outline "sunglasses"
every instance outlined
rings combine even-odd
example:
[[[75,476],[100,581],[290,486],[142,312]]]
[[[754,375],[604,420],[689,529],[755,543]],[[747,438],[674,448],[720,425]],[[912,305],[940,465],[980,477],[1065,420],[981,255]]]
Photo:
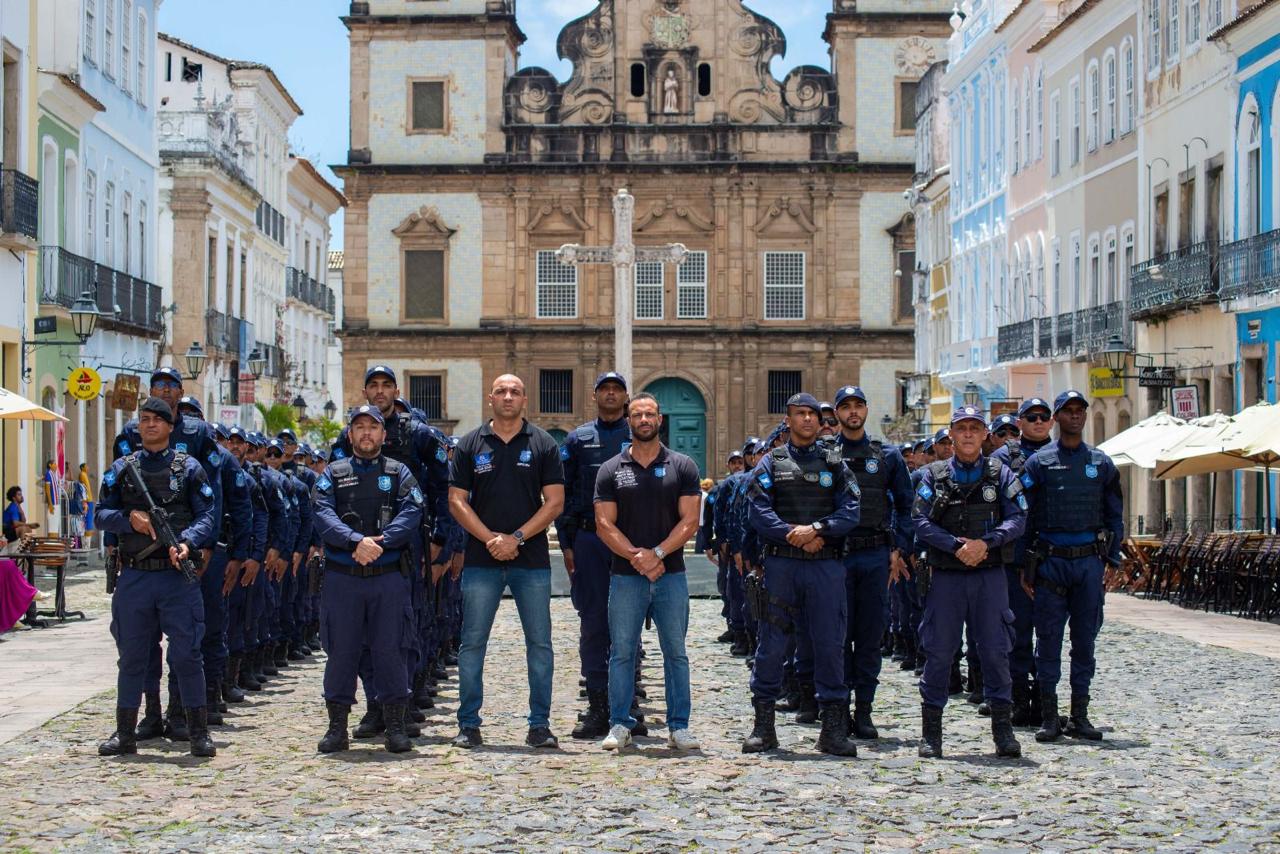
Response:
[[[823,418],[821,423],[825,426],[832,426],[830,427],[838,426],[838,420],[835,418]]]
[[[1021,417],[1029,423],[1046,422],[1051,420],[1052,416],[1048,414],[1040,413],[1029,413]]]
[[[1004,438],[1011,435],[1015,436],[1019,435],[1019,431],[1007,428],[998,430],[993,434],[998,438]]]
[[[182,388],[181,384],[171,380],[161,380],[152,383],[152,388],[169,389],[178,389]]]

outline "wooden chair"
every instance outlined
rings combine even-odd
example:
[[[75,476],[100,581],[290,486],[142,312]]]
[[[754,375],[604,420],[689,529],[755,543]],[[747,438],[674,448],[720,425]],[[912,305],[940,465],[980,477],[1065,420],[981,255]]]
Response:
[[[67,611],[66,606],[66,594],[65,585],[67,564],[70,553],[70,541],[55,537],[32,537],[28,547],[30,552],[36,555],[32,561],[37,571],[44,569],[47,576],[51,569],[56,579],[55,606],[53,611],[38,611],[38,617],[53,617],[61,621],[74,617],[84,620],[86,615],[80,611]]]

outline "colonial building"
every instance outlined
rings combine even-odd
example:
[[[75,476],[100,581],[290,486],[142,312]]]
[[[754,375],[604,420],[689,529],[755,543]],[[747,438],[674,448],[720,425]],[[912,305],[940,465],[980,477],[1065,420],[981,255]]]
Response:
[[[950,3],[941,0],[836,0],[825,25],[832,67],[801,66],[775,79],[769,63],[785,51],[785,36],[774,23],[734,0],[606,0],[562,30],[556,47],[574,66],[567,82],[540,68],[518,68],[523,35],[508,0],[439,0],[428,10],[414,0],[372,0],[351,3],[351,151],[340,173],[346,196],[343,327],[347,405],[359,396],[363,371],[374,361],[395,366],[407,393],[437,421],[460,430],[480,424],[489,381],[506,370],[526,379],[533,421],[562,433],[589,417],[593,377],[612,366],[614,312],[611,269],[562,266],[553,253],[562,243],[609,244],[612,240],[611,197],[624,186],[636,197],[635,232],[638,245],[684,242],[691,254],[681,265],[643,264],[636,266],[633,390],[649,389],[663,401],[672,443],[712,472],[745,434],[763,432],[777,421],[790,394],[803,388],[825,396],[845,381],[867,388],[875,417],[903,411],[903,380],[912,370],[914,235],[902,190],[911,180],[917,79],[945,50]]]

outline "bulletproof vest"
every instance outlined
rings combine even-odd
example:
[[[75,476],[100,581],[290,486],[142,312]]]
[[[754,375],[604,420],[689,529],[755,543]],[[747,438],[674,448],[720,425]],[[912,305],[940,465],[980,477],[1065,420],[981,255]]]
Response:
[[[1105,455],[1097,449],[1089,449],[1089,455],[1076,454],[1069,461],[1063,462],[1057,446],[1038,452],[1041,476],[1040,491],[1035,504],[1034,529],[1041,532],[1074,532],[1097,531],[1103,528],[1102,511],[1104,485],[1101,476]]]
[[[185,467],[189,455],[175,451],[168,467],[150,470],[140,465],[137,453],[128,454],[128,459],[138,464],[142,479],[156,505],[167,512],[171,528],[179,535],[194,522],[195,516],[190,505]],[[131,477],[121,471],[120,480],[121,510],[126,516],[135,509],[146,513],[149,509],[147,499],[135,485]],[[154,543],[150,536],[131,530],[119,537],[119,548],[123,551],[125,562]],[[156,551],[152,555],[159,557],[165,556]]]
[[[354,530],[364,536],[378,536],[394,518],[399,485],[403,464],[395,460],[380,455],[377,467],[367,472],[357,473],[351,461],[344,459],[329,465],[329,475],[333,483],[336,516]]]
[[[382,449],[383,456],[410,466],[417,461],[415,451],[411,441],[412,435],[412,417],[406,413],[399,413],[386,420],[386,437]]]
[[[1015,475],[1020,476],[1024,470],[1028,456],[1026,451],[1019,442],[1011,442],[1005,446],[1007,450],[1007,464],[1010,469]]]
[[[630,440],[629,426],[619,430],[612,430],[607,438],[602,438],[597,423],[593,421],[576,428],[574,435],[578,444],[574,450],[578,457],[577,481],[569,485],[577,499],[576,506],[588,514],[593,514],[593,502],[596,478],[599,470],[604,462],[621,453],[622,449]]]
[[[858,483],[861,493],[859,502],[860,518],[858,529],[887,530],[889,526],[888,474],[882,444],[875,440],[853,446],[843,445],[842,454]]]
[[[807,525],[831,515],[838,506],[834,473],[842,458],[839,448],[823,449],[816,453],[810,454],[803,460],[795,460],[784,445],[771,451],[773,460],[772,485],[773,509],[782,521],[795,525]]]
[[[930,519],[954,536],[977,539],[998,527],[1003,520],[1001,500],[1001,461],[987,457],[983,462],[983,472],[981,478],[973,484],[958,484],[954,479],[950,461],[938,461],[928,465],[933,477],[934,495]],[[931,546],[928,550],[929,563],[934,567],[970,569],[953,554]],[[988,556],[981,566],[995,566],[1010,562],[1014,556],[1014,548],[1012,542],[996,550],[989,550]]]

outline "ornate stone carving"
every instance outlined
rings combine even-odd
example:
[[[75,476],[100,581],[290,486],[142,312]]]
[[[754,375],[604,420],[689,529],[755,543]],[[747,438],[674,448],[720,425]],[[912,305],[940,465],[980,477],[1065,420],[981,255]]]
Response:
[[[556,198],[537,207],[531,214],[527,228],[529,232],[540,231],[587,232],[590,227],[570,202]]]
[[[653,11],[646,13],[643,18],[644,25],[650,34],[650,40],[653,45],[666,49],[676,49],[686,46],[695,25],[695,19],[681,8],[681,0],[659,0]]]
[[[783,84],[783,99],[791,113],[791,121],[801,122],[818,121],[835,121],[837,102],[835,80],[828,71],[818,66],[798,66],[788,74]]]
[[[508,123],[519,124],[537,124],[554,123],[560,102],[559,85],[552,74],[544,69],[535,67],[521,70],[508,81],[505,94],[506,115]]]
[[[680,84],[674,67],[668,65],[662,83],[663,88],[662,105],[662,113],[667,114],[676,114],[680,112]]]
[[[424,206],[408,215],[396,228],[392,229],[392,234],[400,238],[411,236],[447,241],[458,230],[449,226],[445,223],[436,209],[429,206]]]
[[[782,196],[761,214],[755,226],[755,231],[760,234],[776,223],[780,222],[784,214],[804,231],[810,234],[816,233],[817,228],[810,217],[797,201],[788,196]]]
[[[682,220],[689,225],[703,232],[709,232],[714,230],[714,224],[708,219],[702,216],[696,211],[684,204],[676,204],[673,194],[668,194],[666,198],[655,203],[635,224],[635,230],[642,231],[655,223],[663,220],[669,213]]]

